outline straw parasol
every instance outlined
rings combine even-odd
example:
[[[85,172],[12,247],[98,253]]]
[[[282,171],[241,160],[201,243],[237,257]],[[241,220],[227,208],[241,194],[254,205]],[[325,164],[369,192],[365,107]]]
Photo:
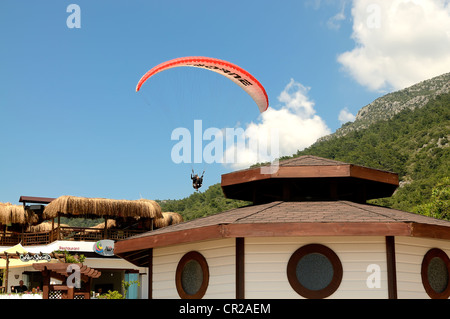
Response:
[[[47,232],[52,230],[52,223],[48,222],[44,222],[37,225],[27,227],[27,232],[33,232],[31,233],[42,232]],[[69,227],[69,225],[65,224],[60,224],[60,226],[65,227]]]
[[[11,224],[18,224],[22,225],[29,224],[36,224],[39,220],[38,216],[34,212],[30,210],[25,210],[22,205],[13,205],[10,203],[0,203],[0,224],[6,225]]]
[[[108,219],[107,222],[107,228],[109,229],[115,227],[116,227],[116,221],[112,219]],[[105,227],[105,222],[103,222],[96,225],[91,227],[91,228],[100,229],[104,229]]]
[[[154,224],[156,228],[160,228],[176,224],[183,222],[183,217],[179,214],[175,212],[164,212],[162,213],[163,217],[161,218],[155,219]]]
[[[100,198],[92,198],[69,196],[62,196],[49,203],[45,208],[43,214],[43,219],[51,219],[57,217],[59,213],[68,217],[77,217],[96,218],[100,217],[109,218],[127,218],[131,217],[154,218],[162,218],[161,208],[158,203],[152,200],[145,199],[135,200],[119,200]]]

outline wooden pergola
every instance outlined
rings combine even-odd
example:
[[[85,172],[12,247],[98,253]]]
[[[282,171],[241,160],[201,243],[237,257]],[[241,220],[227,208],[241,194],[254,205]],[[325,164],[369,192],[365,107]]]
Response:
[[[16,251],[15,253],[9,253],[6,251],[0,253],[0,259],[4,259],[6,261],[5,276],[5,286],[1,287],[0,288],[5,290],[5,292],[8,292],[8,279],[10,260],[13,259],[20,259],[21,255],[27,255],[33,257],[37,255],[37,256],[41,256],[44,254],[40,253],[33,253],[27,252],[25,253]],[[52,259],[56,259],[60,260],[64,258],[64,254],[62,254],[53,252],[49,254],[46,254]]]
[[[43,278],[43,299],[49,299],[50,291],[61,291],[61,299],[75,299],[76,296],[82,296],[86,299],[90,299],[90,286],[92,278],[97,278],[101,276],[101,272],[97,270],[84,265],[81,263],[76,264],[66,263],[50,263],[40,264],[36,263],[32,265],[34,269],[41,271]],[[71,265],[77,265],[79,268],[81,281],[85,282],[85,287],[77,288],[71,285],[64,284],[54,285],[50,285],[50,277],[66,283],[68,278],[72,273],[67,271]]]

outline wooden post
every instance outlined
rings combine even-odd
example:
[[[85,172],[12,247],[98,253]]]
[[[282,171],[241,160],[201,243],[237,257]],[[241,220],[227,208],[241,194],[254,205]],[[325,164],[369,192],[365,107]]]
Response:
[[[67,292],[67,299],[74,299],[74,288],[73,286],[71,287],[68,286],[67,289],[68,287]]]
[[[396,269],[395,246],[395,236],[386,236],[386,251],[387,263],[388,295],[389,299],[397,299],[397,286]]]
[[[43,299],[49,299],[50,280],[50,271],[46,270],[44,271],[42,271],[43,281],[43,285],[42,289],[43,293]]]
[[[9,286],[8,285],[9,268],[9,257],[7,253],[5,251],[4,253],[6,258],[6,262],[5,275],[4,273],[5,279],[5,292],[8,293]]]
[[[87,282],[86,281],[85,286],[87,291],[87,295],[86,293],[84,299],[90,299],[91,293],[92,278],[90,277],[88,277]]]
[[[104,217],[105,223],[104,232],[103,239],[107,239],[107,216]]]
[[[236,245],[235,249],[236,267],[236,276],[235,280],[236,292],[236,299],[245,299],[245,238],[236,238],[235,245]]]
[[[21,242],[24,246],[26,243],[24,241],[24,225],[22,225],[21,228],[22,232],[21,230]]]
[[[58,212],[57,223],[58,221],[57,236],[57,240],[58,240],[62,239],[60,237],[60,212]]]
[[[54,236],[54,218],[52,218],[52,228],[50,238],[50,242],[53,242]]]
[[[152,299],[153,283],[153,248],[151,248],[149,249],[148,270],[148,274],[147,272],[148,280],[148,299]]]
[[[3,238],[2,242],[3,244],[3,240],[6,240],[6,232],[7,226],[6,225],[2,225],[3,229],[3,236],[2,240]]]

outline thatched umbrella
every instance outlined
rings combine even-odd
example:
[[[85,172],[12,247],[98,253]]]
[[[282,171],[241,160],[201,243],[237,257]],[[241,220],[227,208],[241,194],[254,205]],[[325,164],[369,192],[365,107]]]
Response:
[[[32,225],[27,228],[27,231],[30,232],[34,233],[39,232],[47,232],[52,230],[52,223],[48,222],[44,222],[37,225]],[[60,226],[65,227],[69,227],[69,225],[65,224],[60,224]]]
[[[116,226],[116,221],[112,219],[108,219],[107,222],[107,227],[108,229],[112,228]],[[96,225],[91,227],[91,228],[100,229],[104,229],[105,227],[105,222],[103,222]]]
[[[183,217],[179,214],[175,212],[164,212],[162,213],[163,217],[161,218],[155,219],[154,224],[155,227],[158,228],[164,227],[176,224],[183,222]]]
[[[10,224],[29,225],[36,224],[39,219],[37,215],[32,211],[30,210],[25,210],[22,205],[13,205],[10,203],[0,203],[0,224],[6,225]]]
[[[122,218],[133,217],[156,218],[162,218],[161,209],[158,203],[152,200],[143,199],[137,200],[119,200],[99,198],[90,198],[70,196],[62,196],[49,203],[45,208],[43,214],[43,219],[51,219],[57,217],[60,213],[69,217],[81,217],[96,218],[101,217],[108,218]]]
[[[45,208],[43,214],[43,219],[52,219],[58,216],[58,224],[60,215],[64,215],[67,217],[74,217],[97,218],[102,217],[106,220],[103,224],[105,235],[106,237],[108,223],[105,222],[109,219],[129,219],[136,220],[141,218],[151,220],[163,217],[159,204],[155,201],[146,199],[132,200],[119,200],[99,198],[90,198],[70,196],[62,196],[49,203]]]

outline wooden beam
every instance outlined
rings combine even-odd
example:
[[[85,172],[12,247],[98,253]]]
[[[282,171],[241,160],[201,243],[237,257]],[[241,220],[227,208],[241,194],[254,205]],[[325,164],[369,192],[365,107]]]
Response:
[[[50,281],[50,271],[46,270],[44,270],[43,272],[42,270],[43,282],[43,299],[49,299]],[[33,266],[35,265],[34,263]]]
[[[398,185],[398,174],[365,167],[351,164],[341,164],[343,165],[291,166],[280,166],[276,173],[270,174],[261,174],[260,168],[249,169],[230,173],[222,175],[221,182],[222,187],[243,183],[274,178],[309,178],[352,177],[391,184],[394,185]]]
[[[6,265],[5,274],[4,274],[6,279],[5,280],[6,293],[8,293],[9,285],[8,281],[9,273],[9,260],[8,255],[5,251],[4,254],[6,257]]]
[[[60,234],[60,212],[58,212],[57,221],[58,225],[57,232],[57,240],[60,240],[61,239]]]
[[[235,269],[236,275],[235,279],[236,293],[236,299],[245,299],[245,238],[241,237],[236,238],[235,244],[236,270]]]
[[[67,292],[67,299],[74,299],[74,287],[68,287]]]
[[[147,267],[146,265],[148,261],[148,256],[149,252],[148,248],[143,250],[137,250],[133,252],[119,255],[120,257],[125,259],[140,267]]]
[[[90,290],[91,292],[92,286],[92,280],[90,277],[86,283],[86,291],[87,289],[85,296],[84,294],[84,299],[90,299],[91,295]]]
[[[24,196],[20,196],[19,202],[26,203],[34,203],[47,204],[53,201],[55,198],[40,197]]]
[[[67,270],[69,263],[33,263],[32,265],[34,269],[39,270]],[[82,262],[81,264],[80,262],[79,265],[81,269],[83,266]]]
[[[450,240],[450,232],[449,227],[439,225],[435,225],[416,223],[412,223],[412,236],[417,237],[437,238],[440,239]]]
[[[377,236],[395,235],[410,236],[410,224],[401,222],[397,223],[373,223],[355,222],[323,223],[301,222],[299,223],[261,223],[224,225],[224,237],[275,237],[298,236]]]
[[[147,272],[148,280],[148,299],[153,299],[153,249],[151,248],[149,249],[148,250],[148,274]]]
[[[175,232],[163,233],[156,235],[145,236],[141,237],[123,240],[116,243],[114,248],[115,254],[120,255],[121,253],[138,250],[146,249],[174,244],[185,243],[196,241],[206,240],[223,237],[221,225],[211,225],[213,226],[208,226],[179,231]]]
[[[395,236],[386,236],[386,248],[387,266],[388,288],[388,299],[397,299],[397,284],[396,267],[395,244]]]
[[[107,239],[108,238],[107,235],[107,216],[105,216],[104,219],[105,223],[104,232],[103,239]]]
[[[115,243],[115,254],[121,255],[126,259],[126,252],[184,243],[223,238],[250,237],[275,237],[298,236],[347,236],[351,235],[356,236],[411,236],[411,224],[402,222],[378,223],[353,222],[349,223],[344,222],[338,223],[313,223],[304,222],[302,223],[259,223],[214,225],[164,233],[123,240]]]
[[[50,236],[50,242],[53,242],[54,238],[54,218],[52,218],[52,226]]]
[[[352,177],[369,180],[379,182],[385,183],[397,186],[399,185],[399,181],[398,174],[390,172],[378,170],[361,166],[355,165],[350,165],[350,176]]]

